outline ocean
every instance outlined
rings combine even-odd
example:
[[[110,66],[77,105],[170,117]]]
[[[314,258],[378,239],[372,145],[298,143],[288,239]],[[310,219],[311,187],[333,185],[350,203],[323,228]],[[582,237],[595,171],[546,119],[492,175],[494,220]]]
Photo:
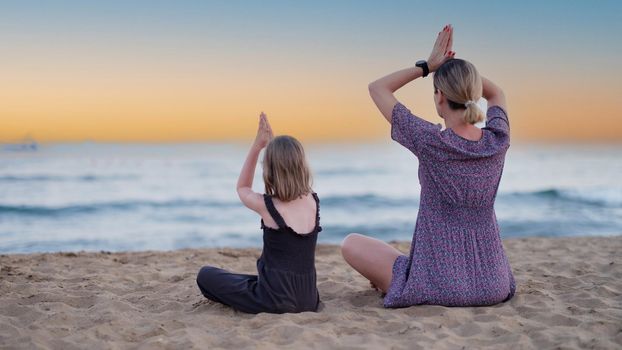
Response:
[[[73,143],[43,145],[35,151],[0,150],[0,253],[16,253],[74,251],[128,251],[212,247],[259,247],[262,243],[259,217],[239,203],[234,186],[249,145],[204,143],[192,144],[133,144]],[[508,153],[495,207],[502,237],[555,236],[602,236],[622,234],[622,145],[540,144],[513,144]],[[411,240],[418,209],[419,185],[417,177],[417,159],[408,151],[394,142],[363,144],[310,144],[305,147],[314,176],[314,190],[320,195],[322,232],[319,237],[319,243],[339,243],[349,232],[358,232],[386,240]],[[257,170],[254,189],[263,192],[260,168]]]

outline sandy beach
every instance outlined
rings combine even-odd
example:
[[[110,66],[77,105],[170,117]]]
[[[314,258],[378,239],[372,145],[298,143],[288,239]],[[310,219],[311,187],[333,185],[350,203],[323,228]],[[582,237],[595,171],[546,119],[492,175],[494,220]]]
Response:
[[[570,348],[619,349],[622,345],[622,236],[587,238],[542,238],[508,239],[504,243],[518,283],[517,295],[509,302],[492,307],[452,308],[437,306],[418,306],[402,309],[383,309],[380,294],[370,289],[368,283],[345,264],[336,245],[319,245],[317,251],[318,284],[322,301],[320,312],[282,315],[263,314],[247,315],[204,299],[195,285],[195,274],[202,265],[211,264],[242,272],[253,272],[260,249],[193,249],[168,252],[15,254],[0,256],[0,348],[102,349],[117,348],[173,349],[188,348],[270,349],[279,347],[296,348],[390,348],[394,349],[517,348],[533,349]],[[408,252],[409,242],[394,243],[403,252]]]

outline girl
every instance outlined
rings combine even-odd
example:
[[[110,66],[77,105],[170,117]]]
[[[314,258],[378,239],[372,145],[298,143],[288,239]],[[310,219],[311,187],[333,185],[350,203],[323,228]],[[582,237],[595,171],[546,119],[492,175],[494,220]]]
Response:
[[[207,298],[247,313],[258,313],[262,312],[277,313],[316,311],[319,304],[319,294],[316,287],[315,252],[317,236],[321,229],[319,219],[319,199],[311,187],[311,177],[302,146],[296,139],[290,136],[280,136],[273,138],[272,130],[263,111],[260,118],[256,139],[250,150],[239,177],[237,188],[238,195],[243,204],[260,215],[264,246],[261,256],[257,261],[258,276],[232,273],[215,267],[205,266],[198,272],[197,283],[203,295]],[[260,152],[266,146],[263,164],[263,176],[266,195],[253,192],[252,185],[257,159]]]
[[[405,255],[384,242],[358,234],[351,234],[343,241],[342,254],[347,262],[386,294],[384,301],[384,307],[403,307],[419,304],[435,304],[451,306],[491,305],[510,299],[515,291],[515,282],[503,248],[493,207],[510,139],[510,131],[506,103],[502,90],[490,81],[480,76],[475,67],[467,61],[456,59],[452,50],[453,28],[448,25],[440,32],[428,61],[419,61],[415,66],[388,75],[368,85],[371,97],[382,114],[391,124],[392,138],[411,151],[419,160],[419,181],[421,185],[420,206],[409,256]],[[445,129],[417,117],[396,99],[393,93],[409,82],[426,76],[430,72],[434,72],[434,100],[437,112],[444,121]],[[474,124],[485,119],[476,102],[482,95],[488,102],[486,127],[479,129]]]

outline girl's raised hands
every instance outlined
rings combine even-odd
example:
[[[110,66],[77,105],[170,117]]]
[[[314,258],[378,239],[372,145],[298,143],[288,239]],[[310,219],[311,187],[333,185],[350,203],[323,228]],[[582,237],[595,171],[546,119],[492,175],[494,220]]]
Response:
[[[272,130],[265,113],[261,112],[259,119],[259,124],[257,133],[255,141],[255,144],[261,148],[266,147],[268,143],[272,140],[273,136]]]
[[[444,62],[454,57],[456,52],[452,51],[453,41],[453,27],[448,23],[438,35],[435,43],[427,63],[430,70],[432,72],[436,71]]]

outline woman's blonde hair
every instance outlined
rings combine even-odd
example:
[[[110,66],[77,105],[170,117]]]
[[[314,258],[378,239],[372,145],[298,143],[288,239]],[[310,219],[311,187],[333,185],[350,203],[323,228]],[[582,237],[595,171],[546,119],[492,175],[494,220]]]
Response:
[[[464,117],[466,122],[470,124],[474,124],[484,120],[484,112],[478,107],[476,103],[482,96],[482,80],[475,66],[469,62],[461,59],[450,59],[441,65],[436,71],[434,75],[434,84],[435,90],[439,90],[447,97],[449,107],[454,110],[461,109],[465,109]]]
[[[302,145],[298,140],[291,136],[283,135],[275,137],[267,146],[264,154],[263,167],[263,176],[266,194],[274,196],[280,200],[285,202],[293,200],[312,192],[311,185],[312,181],[310,172]]]

